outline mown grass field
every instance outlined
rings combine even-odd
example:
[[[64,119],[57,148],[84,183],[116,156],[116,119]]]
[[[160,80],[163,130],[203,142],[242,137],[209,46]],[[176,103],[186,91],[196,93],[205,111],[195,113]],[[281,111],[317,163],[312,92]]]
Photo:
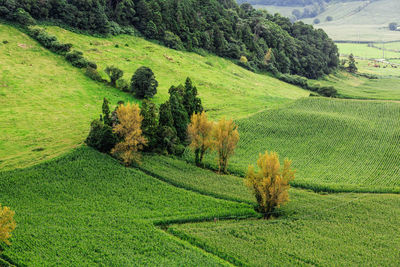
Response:
[[[269,150],[276,151],[282,158],[286,157],[293,160],[293,167],[297,169],[297,177],[293,184],[299,186],[325,191],[389,192],[400,192],[400,147],[398,146],[400,133],[400,104],[392,102],[345,100],[318,98],[304,98],[286,107],[259,113],[247,119],[238,120],[240,139],[236,153],[230,161],[230,171],[241,175],[245,174],[248,165],[256,163],[259,154]],[[215,155],[209,155],[206,162],[216,167]],[[189,152],[187,157],[192,158]]]
[[[117,90],[94,82],[84,76],[83,72],[71,66],[60,56],[55,55],[41,47],[36,42],[12,27],[0,24],[0,115],[0,166],[0,170],[32,165],[64,153],[81,144],[88,133],[90,121],[98,116],[101,111],[102,100],[106,96],[114,106],[119,100],[134,101],[132,97]],[[3,44],[6,39],[9,43]]]
[[[394,69],[390,67],[386,68],[378,68],[368,67],[368,61],[357,61],[360,63],[357,65],[362,73],[367,73],[375,75],[378,75],[379,79],[369,79],[358,75],[354,75],[344,71],[329,75],[317,80],[310,81],[311,84],[316,84],[326,86],[333,86],[337,89],[340,96],[346,98],[356,99],[385,100],[400,100],[400,76],[393,76],[400,73],[400,69]]]
[[[13,246],[7,247],[0,257],[9,259],[17,265],[38,266],[60,265],[65,266],[102,265],[112,266],[141,265],[162,265],[166,266],[189,265],[215,266],[224,265],[222,261],[187,244],[169,236],[157,228],[154,224],[171,221],[179,221],[209,219],[231,216],[254,216],[255,213],[251,205],[217,199],[174,187],[134,169],[126,169],[111,157],[99,153],[89,148],[80,148],[64,157],[26,169],[6,172],[0,172],[0,204],[11,207],[16,213],[15,219],[18,225],[11,240]],[[169,175],[173,175],[175,170],[171,167]]]
[[[82,51],[86,57],[98,64],[100,70],[104,70],[107,65],[114,65],[125,71],[124,78],[129,81],[136,69],[141,66],[148,66],[153,70],[159,83],[158,93],[153,100],[157,103],[162,103],[167,99],[169,86],[183,83],[188,75],[197,87],[200,96],[206,109],[210,111],[210,117],[215,118],[223,116],[238,118],[302,97],[309,95],[308,92],[268,76],[253,73],[242,68],[227,60],[209,54],[202,56],[198,54],[172,50],[138,37],[123,35],[107,38],[99,38],[78,34],[56,27],[46,27],[47,31],[63,42],[69,42],[73,44],[75,49]]]
[[[390,43],[384,45],[382,44],[373,44],[377,47],[368,46],[368,44],[350,43],[335,43],[339,49],[340,54],[343,56],[347,56],[351,54],[356,55],[359,57],[367,59],[385,59],[390,61],[392,59],[400,59],[400,52],[395,52],[386,49],[391,49],[387,47]],[[382,48],[381,50],[375,47]],[[385,50],[383,53],[383,48],[385,48]]]

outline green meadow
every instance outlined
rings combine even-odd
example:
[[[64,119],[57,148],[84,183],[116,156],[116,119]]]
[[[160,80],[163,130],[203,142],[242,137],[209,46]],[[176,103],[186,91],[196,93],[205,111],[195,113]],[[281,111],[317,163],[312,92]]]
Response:
[[[68,64],[64,58],[44,49],[36,42],[13,27],[0,24],[0,104],[0,113],[9,115],[0,117],[1,136],[0,141],[0,168],[9,169],[17,167],[26,167],[62,154],[81,144],[88,134],[90,121],[98,117],[101,111],[101,104],[104,97],[108,98],[113,106],[120,100],[133,102],[137,101],[130,95],[103,84],[94,82],[84,75],[84,71],[75,68]],[[88,58],[96,61],[102,70],[110,62],[124,70],[127,80],[140,65],[149,66],[153,69],[160,84],[158,95],[154,99],[156,103],[165,102],[169,87],[184,82],[188,75],[192,78],[211,117],[219,117],[224,116],[238,118],[291,101],[310,94],[306,91],[267,76],[250,72],[226,60],[210,55],[204,57],[193,53],[175,51],[133,36],[121,36],[108,39],[104,39],[75,34],[55,27],[47,29],[64,41],[72,41],[75,48],[82,50]],[[7,40],[8,44],[2,44],[3,40]],[[120,48],[114,47],[119,42]]]
[[[238,118],[291,101],[298,98],[308,96],[310,93],[266,75],[256,74],[240,67],[228,60],[209,54],[202,55],[169,49],[155,43],[147,41],[142,38],[127,35],[105,38],[99,38],[78,34],[56,27],[46,27],[47,31],[57,37],[60,41],[72,43],[75,49],[82,51],[87,58],[97,63],[100,70],[104,70],[107,66],[112,64],[123,70],[125,79],[130,80],[136,69],[141,66],[146,66],[152,69],[159,83],[158,93],[153,100],[157,103],[163,103],[168,97],[169,86],[183,83],[188,75],[197,87],[204,106],[209,111],[212,118],[218,118],[224,116]]]
[[[119,100],[134,101],[132,97],[115,89],[94,82],[85,76],[83,72],[69,65],[64,58],[48,51],[24,34],[12,27],[0,24],[0,114],[4,114],[0,118],[0,169],[6,169],[29,166],[62,154],[81,144],[88,133],[90,121],[98,116],[101,111],[102,100],[106,96],[114,106]],[[5,45],[3,41],[9,41]]]

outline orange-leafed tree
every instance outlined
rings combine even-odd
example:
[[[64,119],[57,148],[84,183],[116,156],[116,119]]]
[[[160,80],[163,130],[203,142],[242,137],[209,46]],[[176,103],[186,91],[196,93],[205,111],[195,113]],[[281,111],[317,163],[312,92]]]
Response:
[[[218,155],[219,172],[227,173],[228,161],[229,157],[233,155],[237,144],[239,140],[239,134],[237,125],[232,120],[227,120],[223,118],[216,124],[213,130],[213,134],[214,144],[213,149],[217,151]]]
[[[201,113],[196,113],[191,116],[191,121],[188,127],[188,134],[190,141],[190,148],[194,150],[195,154],[195,159],[196,165],[200,165],[203,159],[204,155],[213,145],[212,132],[213,126],[213,122],[208,121],[207,115],[204,111]]]
[[[274,152],[269,153],[266,150],[265,154],[260,154],[257,162],[258,168],[258,172],[255,173],[254,166],[249,166],[245,181],[246,186],[248,187],[255,196],[258,204],[259,212],[264,213],[264,218],[268,218],[273,214],[274,210],[289,201],[289,190],[290,186],[289,182],[295,178],[295,171],[291,169],[291,161],[285,159],[283,169],[281,167],[278,154]]]
[[[15,213],[10,208],[6,207],[2,207],[0,203],[0,242],[4,242],[5,244],[10,245],[9,239],[11,236],[11,232],[15,229],[16,225],[16,224],[13,217]]]
[[[147,143],[147,141],[142,132],[141,126],[143,118],[140,114],[140,107],[136,104],[129,104],[119,106],[116,111],[117,117],[119,123],[114,126],[113,131],[123,140],[117,144],[112,150],[111,153],[122,160],[126,166],[130,166],[133,162],[140,163],[140,152]]]

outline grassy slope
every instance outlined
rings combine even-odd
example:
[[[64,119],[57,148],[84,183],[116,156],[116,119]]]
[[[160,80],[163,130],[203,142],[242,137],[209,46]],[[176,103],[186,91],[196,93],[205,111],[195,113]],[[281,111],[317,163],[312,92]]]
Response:
[[[210,111],[210,116],[214,118],[224,116],[238,118],[284,103],[297,98],[307,96],[308,92],[270,77],[250,72],[238,66],[227,60],[211,55],[202,56],[198,54],[172,50],[137,37],[123,35],[110,38],[98,38],[73,33],[57,27],[47,27],[48,32],[57,36],[61,41],[73,43],[75,48],[84,52],[85,56],[99,64],[99,69],[104,70],[106,66],[113,64],[125,71],[124,79],[129,80],[137,68],[143,65],[150,67],[154,72],[159,83],[159,91],[155,98],[155,102],[160,103],[167,99],[169,86],[184,82],[187,76],[191,77],[198,89],[199,94],[206,109]],[[114,47],[118,44],[119,48]]]
[[[81,71],[71,66],[61,57],[57,56],[42,48],[28,37],[12,27],[0,24],[0,115],[0,169],[4,169],[32,165],[42,160],[49,159],[67,151],[73,147],[81,144],[88,132],[90,120],[96,118],[101,111],[101,105],[103,97],[107,97],[114,105],[119,100],[133,100],[133,98],[117,90],[95,83],[83,75]],[[9,44],[3,44],[2,40],[7,40]]]
[[[259,113],[249,118],[238,121],[241,138],[236,153],[230,161],[230,170],[243,175],[247,169],[248,164],[257,162],[258,154],[270,150],[277,151],[281,157],[287,157],[293,161],[293,166],[298,169],[297,178],[294,183],[300,185],[321,190],[327,190],[400,192],[399,166],[400,152],[398,145],[400,104],[388,102],[343,100],[316,98],[301,99],[285,108]],[[214,155],[209,155],[206,160],[210,164],[215,165]]]
[[[58,265],[78,266],[99,264],[108,266],[145,265],[198,265],[205,266],[222,264],[218,260],[170,237],[155,227],[153,223],[163,221],[221,217],[229,215],[254,215],[252,207],[246,204],[230,202],[201,195],[171,186],[134,169],[126,169],[113,159],[88,148],[81,148],[62,158],[25,169],[6,172],[0,172],[0,202],[16,211],[17,228],[12,239],[12,246],[6,248],[3,254],[18,264],[32,266]]]

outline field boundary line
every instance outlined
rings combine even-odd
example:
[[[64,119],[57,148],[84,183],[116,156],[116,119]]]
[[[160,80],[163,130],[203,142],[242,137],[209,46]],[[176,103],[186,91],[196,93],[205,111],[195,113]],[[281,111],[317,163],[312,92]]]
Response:
[[[254,206],[255,204],[254,202],[250,201],[243,200],[239,198],[231,197],[224,196],[219,194],[207,192],[194,188],[196,187],[186,186],[176,182],[174,182],[160,175],[153,173],[153,172],[139,166],[137,169],[150,176],[151,176],[156,179],[166,183],[175,187],[183,189],[194,192],[200,194],[204,196],[213,197],[213,198],[223,200],[246,204]],[[212,170],[206,169],[207,170],[211,171]]]

